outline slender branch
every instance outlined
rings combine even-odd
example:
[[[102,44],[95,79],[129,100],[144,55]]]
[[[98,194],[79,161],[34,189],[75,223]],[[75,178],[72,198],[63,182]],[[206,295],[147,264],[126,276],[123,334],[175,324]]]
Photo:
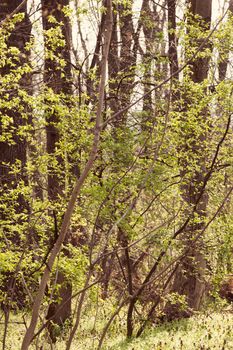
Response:
[[[79,325],[81,316],[81,312],[87,289],[88,284],[92,274],[92,270],[90,269],[86,278],[84,289],[80,296],[80,300],[79,300],[77,312],[76,319],[73,329],[71,330],[69,338],[67,342],[66,350],[70,350],[71,345],[74,337]]]

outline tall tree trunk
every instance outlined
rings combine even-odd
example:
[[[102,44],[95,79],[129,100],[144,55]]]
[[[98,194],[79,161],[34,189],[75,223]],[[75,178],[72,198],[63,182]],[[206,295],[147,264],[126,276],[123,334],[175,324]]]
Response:
[[[118,66],[119,70],[117,73],[118,77],[118,93],[117,95],[118,107],[120,110],[124,108],[129,104],[132,94],[135,75],[135,59],[133,55],[133,37],[134,33],[132,13],[132,4],[128,3],[129,4],[118,4],[119,23],[120,31],[120,39],[121,45],[120,49],[119,64]],[[121,127],[125,125],[126,119],[126,113],[120,113],[117,118],[113,121],[115,127]]]
[[[43,29],[46,31],[56,27],[53,22],[49,20],[49,16],[53,16],[61,27],[62,33],[65,40],[64,46],[56,46],[55,51],[49,41],[45,38],[45,52],[53,52],[57,60],[49,58],[49,55],[45,55],[44,76],[44,82],[47,88],[51,89],[56,94],[62,93],[67,96],[71,94],[72,90],[71,81],[71,60],[70,53],[71,31],[69,20],[65,15],[63,11],[64,6],[69,6],[69,0],[42,0],[42,13]],[[55,160],[56,166],[50,165],[55,163],[52,161],[48,163],[48,199],[55,205],[59,200],[63,194],[64,190],[64,173],[61,177],[57,168],[64,167],[64,160],[56,151],[59,146],[60,135],[57,124],[61,121],[59,115],[54,109],[48,107],[46,114],[47,153]],[[47,318],[52,320],[48,323],[48,328],[52,341],[55,342],[57,337],[55,330],[58,325],[62,328],[66,320],[70,319],[71,313],[71,305],[72,285],[61,271],[58,271],[57,278],[55,282],[59,289],[57,297],[60,301],[55,301],[50,304],[47,315]],[[61,67],[57,58],[65,60],[65,67]],[[63,251],[67,254],[66,250]]]
[[[28,184],[28,178],[26,169],[27,153],[27,133],[23,130],[30,120],[30,112],[26,100],[22,96],[27,93],[30,86],[30,74],[24,71],[25,67],[29,62],[29,52],[25,47],[30,40],[31,34],[31,25],[27,12],[27,4],[25,1],[20,8],[19,12],[24,15],[23,19],[19,20],[10,35],[7,27],[11,20],[11,15],[18,7],[22,2],[22,0],[8,0],[0,2],[0,21],[4,21],[1,25],[1,36],[5,34],[8,53],[2,49],[0,75],[2,77],[0,99],[1,103],[0,110],[0,196],[1,200],[0,207],[1,237],[1,248],[13,254],[23,249],[22,237],[26,237],[26,243],[29,238],[28,232],[27,222],[29,211],[29,203],[24,193],[26,193],[25,188]],[[5,300],[1,302],[1,306],[5,314],[5,326],[3,344],[4,349],[7,335],[7,327],[9,314],[11,307],[15,304],[19,307],[25,306],[25,294],[22,287],[17,280],[17,271],[11,272],[2,273],[3,283],[4,285],[0,287],[5,294]],[[5,241],[6,249],[4,246]]]
[[[29,62],[29,51],[25,49],[25,45],[30,41],[31,31],[31,25],[27,13],[26,1],[19,11],[24,14],[24,19],[17,23],[15,28],[7,40],[7,44],[8,48],[18,48],[20,53],[15,56],[7,53],[8,59],[12,62],[3,66],[0,71],[1,76],[5,77],[11,73],[16,77],[17,84],[11,84],[11,80],[5,88],[5,90],[9,90],[9,94],[1,95],[2,105],[8,106],[0,109],[0,135],[2,136],[0,142],[0,184],[1,198],[5,197],[8,190],[10,200],[9,207],[1,210],[1,217],[3,220],[15,220],[12,213],[21,214],[28,209],[27,201],[21,193],[15,193],[13,203],[10,191],[15,190],[22,184],[28,185],[28,179],[25,168],[27,157],[27,136],[25,132],[22,136],[20,131],[27,123],[30,116],[28,113],[28,106],[22,98],[22,108],[20,112],[18,106],[14,101],[19,95],[20,89],[27,91],[30,87],[30,74],[23,73],[19,79],[16,75],[18,68],[22,67]],[[21,3],[21,0],[9,0],[0,3],[0,20],[6,19]],[[18,161],[18,170],[15,174],[12,169]],[[20,239],[16,233],[13,242],[17,243]],[[27,118],[22,114],[25,113]],[[10,118],[9,123],[6,121]],[[6,124],[9,127],[6,129]],[[10,206],[12,211],[9,211]]]
[[[168,52],[170,71],[170,75],[174,75],[171,80],[170,91],[171,100],[172,102],[176,102],[179,98],[179,91],[178,89],[174,89],[174,85],[179,81],[179,75],[178,71],[179,67],[178,60],[178,49],[177,51],[178,44],[178,40],[176,34],[176,26],[177,28],[176,19],[176,6],[177,0],[167,0],[168,16],[168,33],[169,45]]]
[[[17,100],[20,90],[24,90],[27,92],[30,87],[30,75],[24,73],[17,79],[18,69],[29,63],[29,52],[25,49],[25,45],[30,41],[31,29],[31,25],[27,13],[26,2],[19,11],[24,14],[24,19],[17,23],[15,28],[7,40],[7,48],[18,48],[20,53],[15,56],[7,53],[8,58],[11,63],[7,64],[1,68],[0,73],[5,79],[9,73],[15,78],[17,83],[11,85],[11,80],[5,88],[5,91],[9,90],[9,94],[1,94],[1,99],[3,107],[0,111],[0,133],[1,137],[0,146],[0,196],[4,201],[4,205],[0,211],[1,226],[3,232],[12,243],[17,245],[20,244],[20,225],[24,223],[23,215],[28,214],[29,206],[27,200],[23,194],[23,189],[20,191],[21,186],[28,186],[28,177],[26,171],[27,149],[27,134],[20,131],[27,124],[30,117],[28,114],[28,106],[22,98],[20,113],[19,110]],[[0,20],[6,19],[22,2],[19,0],[7,1],[0,3]],[[13,228],[19,225],[18,229],[11,232],[6,228],[10,226],[10,222]],[[13,170],[14,166],[18,169],[14,172]]]
[[[229,66],[230,62],[230,48],[231,42],[230,44],[229,42],[227,46],[225,41],[223,41],[222,45],[222,47],[220,43],[218,62],[218,68],[219,82],[223,82],[226,79],[227,75],[227,70]],[[229,172],[226,169],[225,173],[225,177],[224,184],[226,192],[226,194],[229,190],[232,184],[232,178]],[[231,260],[232,260],[233,251],[229,254],[231,258],[227,260],[226,267],[226,269],[227,273],[231,273],[232,269],[232,264]],[[228,12],[229,16],[228,20],[233,18],[233,0],[229,0]],[[221,99],[221,97],[220,97],[217,115],[218,115],[222,116]],[[225,264],[222,260],[222,256],[220,255],[217,263],[219,267]],[[226,211],[229,212],[231,211],[230,200],[226,205]],[[223,120],[223,118],[220,119]],[[223,121],[220,122],[223,123]],[[224,258],[225,260],[225,255]]]
[[[109,102],[109,106],[112,112],[115,113],[118,111],[119,106],[119,102],[117,94],[118,88],[118,81],[119,67],[120,61],[119,63],[118,44],[118,20],[117,9],[115,4],[113,4],[113,29],[111,38],[111,42],[109,56],[108,64],[109,84],[109,94],[108,98]]]
[[[108,104],[113,114],[114,114],[129,104],[133,90],[133,84],[135,76],[135,61],[133,55],[133,35],[134,33],[132,15],[132,4],[113,4],[113,29],[112,33],[108,64],[109,82],[109,87]],[[117,118],[113,119],[112,124],[112,135],[115,145],[122,141],[122,135],[125,135],[124,128],[127,128],[126,124],[127,120],[127,111],[119,114]],[[113,259],[116,257],[112,254],[102,261],[103,279],[103,293],[103,297],[106,298],[108,294],[108,288],[109,282],[113,268]],[[122,171],[119,159],[120,157],[117,148],[114,151],[113,161],[114,173],[116,174]],[[125,269],[129,269],[126,265],[130,263],[129,251],[127,249],[120,258]],[[126,242],[128,238],[124,232],[119,230],[117,239],[120,245],[127,246]],[[116,211],[115,203],[111,208],[112,214],[112,218],[114,219]],[[119,41],[121,45],[119,48]],[[102,222],[98,224],[101,226]]]
[[[197,238],[204,226],[208,199],[204,186],[204,181],[206,172],[205,159],[205,147],[206,136],[204,131],[202,131],[198,135],[196,140],[193,134],[185,135],[182,142],[180,159],[181,175],[184,180],[181,186],[181,193],[187,209],[185,214],[190,217],[190,221],[181,237],[182,243],[188,253],[179,265],[173,282],[172,292],[185,296],[187,304],[181,311],[179,303],[175,304],[168,304],[165,309],[165,318],[170,320],[174,318],[185,317],[189,316],[193,310],[199,310],[205,288],[204,275],[206,267],[206,263],[203,248],[203,242],[202,237]],[[199,24],[203,31],[209,30],[211,22],[211,13],[212,1],[190,0],[191,12],[193,16],[198,15],[200,18]],[[193,83],[200,84],[207,78],[209,65],[209,57],[199,56],[195,61],[191,63],[191,78]],[[196,118],[195,123],[203,124],[203,130],[204,130],[205,121],[208,114],[207,108],[204,108]],[[188,171],[192,162],[196,163],[191,169],[191,175],[188,175]],[[203,39],[197,39],[200,46]],[[187,109],[190,107],[187,99]],[[208,48],[208,42],[204,48]]]
[[[229,62],[229,46],[227,49],[225,48],[220,49],[219,52],[219,62],[218,66],[219,76],[219,80],[222,81],[226,78],[226,75]],[[229,15],[232,16],[233,16],[233,0],[229,0]]]
[[[178,58],[177,47],[176,26],[176,4],[177,0],[167,0],[168,16],[168,29],[169,47],[168,51],[170,68],[170,75],[173,75],[178,69]],[[177,73],[174,77],[174,78],[179,79],[179,74]]]
[[[160,52],[160,44],[159,33],[163,32],[164,29],[163,26],[158,9],[156,5],[151,6],[150,1],[144,0],[142,4],[141,13],[140,15],[142,23],[142,27],[145,39],[145,51],[142,55],[142,61],[144,66],[143,83],[143,91],[144,95],[143,100],[142,129],[146,134],[153,130],[153,126],[157,122],[155,117],[157,104],[158,96],[154,96],[154,102],[153,99],[153,95],[151,91],[151,84],[154,83],[154,79],[156,79],[154,76],[155,71],[159,73],[160,68],[159,66],[160,64],[156,62],[155,56]]]
[[[143,31],[145,38],[145,52],[143,56],[144,70],[144,83],[143,81],[144,89],[144,93],[145,97],[143,99],[143,114],[142,129],[144,129],[148,121],[152,121],[154,118],[152,104],[152,93],[150,93],[151,85],[150,87],[152,71],[151,73],[152,65],[153,49],[153,45],[156,39],[154,34],[155,30],[154,26],[156,25],[156,21],[154,21],[155,14],[153,14],[150,8],[149,1],[144,0],[142,5],[143,17]]]

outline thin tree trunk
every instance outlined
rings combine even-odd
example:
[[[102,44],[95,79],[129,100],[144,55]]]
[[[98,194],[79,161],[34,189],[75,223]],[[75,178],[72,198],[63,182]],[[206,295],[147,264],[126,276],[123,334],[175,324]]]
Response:
[[[151,83],[154,83],[154,71],[159,72],[159,65],[156,61],[155,56],[159,51],[160,42],[158,34],[163,31],[163,27],[161,25],[160,16],[156,6],[154,5],[152,10],[151,7],[150,1],[144,0],[142,4],[141,13],[141,17],[142,27],[145,39],[145,53],[142,53],[142,61],[144,66],[143,85],[144,94],[143,101],[142,128],[142,131],[146,131],[146,134],[153,130],[153,126],[157,122],[155,117],[156,113],[157,100],[157,96],[154,96],[155,100],[153,104],[153,95],[151,91]]]
[[[178,79],[179,79],[178,68],[179,68],[178,63],[177,43],[176,30],[176,6],[177,0],[167,0],[168,14],[168,31],[169,45],[168,56],[169,54],[170,73],[171,75],[177,72],[177,74],[175,74],[173,78]]]
[[[219,80],[222,81],[226,78],[227,69],[229,64],[229,48],[226,50],[224,47],[223,50],[220,50],[219,55],[220,56],[219,59],[218,72],[219,70]],[[233,16],[233,0],[230,0],[229,3],[229,15],[232,16]]]
[[[111,110],[114,114],[118,109],[119,105],[119,98],[117,94],[118,88],[118,76],[120,68],[119,66],[120,62],[119,63],[118,44],[118,21],[117,10],[116,5],[113,4],[113,29],[112,33],[108,64],[109,84],[109,88],[108,103]]]
[[[232,43],[230,43],[225,47],[226,43],[224,41],[223,43],[223,47],[220,47],[219,52],[218,64],[219,82],[223,82],[226,79],[227,75],[227,70],[229,66],[230,60],[229,61],[230,55],[230,47],[228,46]],[[226,171],[225,174],[224,184],[226,192],[227,192],[232,184],[232,178],[229,173],[230,172]],[[226,266],[227,273],[230,273],[232,269],[232,265],[231,261],[233,253],[233,250],[229,255],[231,259],[228,259]],[[229,16],[232,20],[233,16],[233,0],[229,0],[229,6],[228,8],[229,12]],[[221,96],[219,101],[220,107],[219,105],[217,109],[218,110],[217,115],[222,115],[221,100]],[[222,255],[220,255],[217,263],[219,266],[223,266]],[[230,212],[231,208],[230,206],[230,202],[229,200],[227,207],[227,211]],[[224,259],[226,258],[224,255]]]
[[[153,113],[152,100],[152,93],[150,93],[151,74],[152,64],[153,50],[152,50],[155,39],[154,35],[156,22],[155,22],[149,5],[149,1],[144,0],[142,5],[143,17],[143,31],[145,38],[145,48],[146,52],[143,56],[144,72],[143,82],[144,88],[144,93],[145,97],[143,99],[143,114],[142,129],[148,129],[147,122],[154,119]]]

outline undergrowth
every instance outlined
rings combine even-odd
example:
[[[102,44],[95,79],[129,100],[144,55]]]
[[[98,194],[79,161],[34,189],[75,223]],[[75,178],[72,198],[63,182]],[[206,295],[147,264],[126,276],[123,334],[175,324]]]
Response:
[[[222,313],[216,313],[208,315],[199,315],[191,318],[178,321],[148,328],[141,337],[128,340],[125,339],[125,325],[123,320],[119,317],[109,332],[104,342],[103,350],[208,350],[229,350],[233,349],[233,315],[230,311]],[[96,322],[95,317],[90,315],[85,317],[71,347],[72,350],[93,350],[97,348],[100,332],[104,325],[107,319]],[[25,327],[23,323],[18,323],[19,315],[12,315],[10,319],[7,340],[7,344],[5,350],[20,350],[22,339],[25,331]],[[35,342],[30,348],[32,350],[41,349],[45,350],[52,349],[47,340],[45,336],[42,336],[36,346]],[[65,339],[58,342],[53,348],[55,350],[65,350]],[[1,318],[0,330],[1,334],[1,344],[3,333],[3,318]]]

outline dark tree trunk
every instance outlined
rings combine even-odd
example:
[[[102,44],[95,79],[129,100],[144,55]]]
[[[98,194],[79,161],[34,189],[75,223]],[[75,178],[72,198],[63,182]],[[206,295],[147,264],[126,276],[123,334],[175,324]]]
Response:
[[[118,7],[119,18],[120,34],[120,43],[121,41],[119,64],[119,79],[118,96],[117,96],[119,108],[122,109],[129,105],[132,94],[134,80],[135,78],[135,60],[133,54],[133,38],[134,30],[133,26],[132,9],[132,4],[122,5],[124,4],[119,4]],[[120,127],[124,125],[126,121],[126,113],[122,112],[124,113],[119,114],[115,121],[115,127]]]
[[[119,105],[119,99],[117,95],[118,87],[118,81],[119,67],[120,61],[119,63],[118,46],[118,21],[117,10],[115,5],[113,5],[114,10],[113,15],[113,29],[111,38],[111,42],[109,56],[108,64],[109,84],[109,97],[108,95],[109,106],[112,112],[115,113],[118,111]]]
[[[113,16],[113,31],[111,39],[111,50],[109,54],[108,68],[109,70],[109,89],[108,104],[111,109],[113,114],[129,105],[133,90],[133,84],[135,76],[135,69],[136,57],[133,56],[133,42],[134,32],[132,14],[132,4],[123,5],[119,3],[117,7],[114,5],[115,10]],[[126,111],[118,115],[113,121],[114,128],[120,128],[125,125],[127,117]],[[119,47],[119,43],[121,43],[120,49]]]
[[[146,131],[146,134],[153,130],[153,126],[156,122],[156,107],[157,97],[154,96],[155,100],[153,104],[153,95],[151,91],[151,83],[154,83],[155,78],[154,75],[155,70],[159,73],[159,65],[156,61],[155,55],[159,52],[160,47],[159,34],[164,30],[161,24],[160,17],[158,10],[155,5],[154,5],[152,10],[151,7],[150,1],[144,0],[142,4],[141,13],[140,18],[141,16],[142,27],[145,39],[145,51],[142,55],[142,59],[144,67],[143,84],[144,95],[143,100],[142,129],[142,131]]]
[[[181,175],[184,180],[181,186],[182,197],[187,208],[186,215],[190,217],[189,222],[184,232],[180,238],[184,247],[188,251],[185,257],[180,263],[175,276],[172,291],[186,297],[187,307],[181,310],[179,304],[168,304],[165,309],[165,318],[169,320],[176,318],[190,316],[193,310],[199,310],[205,288],[204,275],[206,267],[206,263],[203,250],[204,245],[202,237],[197,238],[204,226],[208,199],[204,186],[204,181],[206,172],[205,147],[206,136],[203,131],[196,140],[193,134],[186,134],[183,140],[183,146],[181,146],[181,155],[180,159]],[[212,1],[191,0],[191,15],[200,15],[200,25],[204,31],[210,29],[211,17],[211,9]],[[203,82],[203,80],[207,78],[209,66],[209,57],[200,57],[191,63],[192,77],[193,82],[198,84]],[[206,108],[197,117],[196,122],[203,123],[206,119],[208,112]],[[193,160],[196,165],[191,171],[191,175],[188,174],[187,170]],[[203,41],[197,39],[200,46]],[[187,99],[187,109],[189,103]],[[186,142],[189,138],[190,142]],[[205,47],[207,49],[208,43]]]
[[[0,142],[0,183],[1,199],[9,190],[17,189],[21,182],[28,185],[28,179],[25,168],[27,156],[27,134],[20,135],[20,129],[27,124],[30,116],[27,104],[22,99],[22,108],[20,113],[17,103],[16,105],[12,99],[17,98],[20,89],[28,91],[30,87],[30,74],[23,74],[17,86],[9,82],[9,85],[5,87],[5,90],[9,89],[9,93],[1,96],[2,101],[6,102],[10,106],[0,110],[0,134],[3,138]],[[19,49],[20,55],[15,59],[8,53],[9,58],[14,64],[14,68],[11,64],[3,66],[0,71],[1,76],[6,76],[11,73],[14,75],[19,67],[23,67],[29,60],[29,52],[25,49],[25,45],[30,41],[31,31],[31,25],[26,10],[26,2],[19,11],[24,14],[24,19],[18,23],[13,31],[7,40],[7,48],[15,47]],[[13,212],[8,213],[10,206],[15,213],[20,214],[28,210],[28,206],[27,201],[22,194],[18,193],[14,199],[14,204],[10,199],[9,207],[1,210],[1,218],[12,220],[13,216]],[[19,0],[8,0],[0,3],[0,20],[6,19],[19,5],[23,1]],[[12,118],[12,122],[9,123],[9,129],[5,129],[4,120],[7,117]],[[12,168],[15,164],[15,162],[19,162],[19,170],[15,175],[12,171]],[[19,239],[16,234],[15,239],[15,244]],[[22,115],[26,112],[26,118]],[[12,195],[9,192],[9,198]],[[8,103],[12,100],[12,104]]]
[[[8,52],[7,57],[12,63],[7,64],[0,69],[0,75],[6,78],[8,74],[12,74],[12,81],[15,76],[17,83],[9,81],[3,90],[8,91],[8,93],[1,93],[1,99],[2,105],[9,105],[0,110],[0,133],[1,137],[0,146],[0,198],[4,201],[4,205],[0,207],[0,214],[1,228],[5,237],[5,241],[9,240],[11,250],[18,249],[21,244],[21,240],[20,235],[24,233],[20,231],[20,226],[26,222],[23,216],[27,215],[29,211],[29,205],[27,199],[22,193],[25,192],[23,187],[28,185],[28,178],[26,170],[27,152],[27,136],[26,131],[22,134],[20,129],[26,126],[30,118],[30,111],[27,104],[20,96],[20,90],[28,91],[30,87],[30,74],[24,74],[17,80],[18,69],[22,67],[29,62],[29,51],[25,50],[25,45],[30,41],[31,31],[31,24],[28,17],[26,3],[21,7],[20,12],[24,14],[24,19],[16,24],[15,28],[7,39],[7,45],[8,49],[14,47],[18,48],[20,53],[15,57]],[[21,4],[22,0],[9,0],[0,3],[0,20],[6,20],[7,26],[7,17]],[[20,99],[20,109],[17,102],[17,98]],[[18,170],[14,172],[13,168],[18,166]],[[9,117],[11,120],[8,125],[6,123]],[[18,227],[10,231],[9,227]]]
[[[153,52],[152,48],[155,41],[155,37],[154,35],[156,22],[154,20],[152,12],[149,5],[149,1],[143,1],[142,7],[143,15],[143,31],[145,38],[145,52],[143,56],[144,70],[145,70],[144,77],[144,88],[143,109],[143,114],[142,129],[145,129],[145,125],[146,125],[148,121],[152,121],[154,118],[153,114],[152,101],[152,94],[150,93],[151,85],[150,87],[151,79],[151,73]]]
[[[71,94],[71,64],[70,51],[71,31],[68,17],[66,17],[62,11],[62,7],[69,5],[69,0],[42,0],[42,11],[43,29],[48,30],[54,27],[54,24],[47,19],[50,15],[54,16],[58,23],[62,23],[62,31],[65,41],[65,46],[56,48],[55,53],[49,42],[45,40],[45,50],[54,53],[56,57],[63,59],[66,63],[65,67],[62,68],[56,60],[45,57],[44,72],[44,82],[47,88],[51,88],[55,94],[63,93],[66,94]],[[56,156],[56,147],[59,143],[59,133],[56,125],[60,120],[58,114],[49,108],[49,101],[46,116],[47,149],[49,155],[54,155],[57,161],[58,167],[64,164],[60,156]],[[49,164],[48,174],[49,172],[48,181],[48,195],[50,200],[57,200],[63,192],[64,188],[63,179],[59,178],[57,169]]]
[[[113,4],[113,28],[108,62],[109,84],[109,91],[107,103],[113,114],[124,108],[129,104],[133,89],[133,84],[135,76],[135,69],[134,65],[135,61],[133,55],[133,31],[132,8],[132,4],[119,4],[117,5]],[[105,299],[108,294],[108,287],[113,267],[114,255],[109,255],[102,263],[103,285],[102,294]],[[126,126],[127,116],[127,111],[119,114],[117,118],[113,119],[112,124],[112,134],[115,144],[122,141],[122,136],[118,136]],[[120,170],[121,165],[119,165],[117,160],[119,157],[118,151],[114,151],[113,164],[115,174]],[[130,258],[126,258],[125,254],[129,255],[129,251],[124,251],[124,255],[119,258],[123,261],[124,268],[128,269],[124,262]],[[115,209],[112,205],[112,217],[115,218]],[[127,240],[127,236],[122,233],[118,236],[124,235],[124,239]],[[119,240],[119,244],[123,244],[123,240]],[[101,226],[101,221],[98,226]],[[119,47],[119,42],[121,46]]]
[[[44,75],[44,81],[46,88],[50,88],[56,94],[62,93],[66,95],[70,95],[72,91],[71,78],[71,59],[70,54],[71,32],[69,18],[65,16],[62,10],[64,6],[69,5],[69,0],[42,0],[42,13],[43,29],[46,31],[56,26],[48,20],[51,14],[61,26],[63,36],[66,44],[62,47],[58,47],[54,50],[45,38],[45,52],[52,51],[56,57],[59,57],[65,61],[65,67],[61,67],[58,62],[45,56]],[[57,125],[60,121],[60,117],[54,110],[49,108],[49,101],[46,115],[47,153],[55,159],[57,166],[49,165],[54,162],[49,162],[48,167],[48,197],[51,202],[55,204],[63,194],[64,188],[64,173],[59,175],[60,171],[56,168],[64,169],[64,160],[56,152],[57,146],[59,149],[59,143],[60,137]],[[59,302],[55,301],[50,304],[47,316],[47,319],[51,319],[48,325],[50,336],[53,342],[56,342],[57,335],[55,331],[56,325],[62,328],[66,320],[70,319],[71,313],[71,305],[72,285],[61,271],[58,271],[56,283],[59,288],[58,296]],[[63,251],[68,254],[66,250]]]
[[[177,48],[176,27],[176,4],[177,0],[167,0],[168,16],[168,31],[169,45],[168,56],[169,54],[170,74],[173,75],[178,69],[178,59]],[[174,77],[174,78],[179,79],[179,75],[177,72]]]
[[[71,302],[72,288],[71,284],[67,281],[66,277],[62,272],[58,272],[56,284],[59,288],[58,293],[56,296],[59,300],[58,302],[54,302],[50,304],[46,318],[52,320],[48,324],[48,329],[52,342],[55,343],[60,332],[56,332],[56,325],[54,328],[54,324],[64,328],[65,322],[70,321],[71,313]],[[67,324],[66,323],[66,327],[71,325]]]
[[[1,83],[11,73],[11,79],[5,86],[1,87],[1,91],[6,91],[0,93],[1,104],[8,107],[0,108],[0,196],[1,200],[0,209],[1,235],[2,242],[1,248],[6,241],[6,247],[8,251],[17,252],[24,248],[21,237],[24,235],[29,239],[27,228],[25,224],[27,220],[29,211],[29,206],[27,198],[23,195],[24,191],[24,186],[28,186],[28,178],[26,170],[27,152],[27,136],[26,132],[22,133],[21,130],[29,123],[30,117],[30,111],[27,104],[21,96],[20,91],[28,92],[30,85],[30,74],[22,73],[19,79],[17,76],[22,68],[29,63],[29,51],[25,49],[26,44],[30,41],[31,31],[31,25],[27,12],[27,5],[25,2],[20,9],[20,13],[24,13],[24,18],[16,24],[17,25],[6,40],[8,50],[14,47],[18,49],[19,53],[14,57],[10,52],[6,53],[7,58],[10,62],[3,65],[4,59],[2,58],[0,73]],[[10,309],[16,305],[19,309],[25,306],[25,300],[26,296],[22,285],[17,279],[17,271],[2,273],[2,280],[1,290],[5,295],[5,299],[0,303],[5,315],[5,326],[3,340],[3,347],[5,350],[7,335],[7,331]],[[1,22],[1,30],[6,30],[5,25],[7,26],[11,13],[21,4],[22,0],[8,0],[0,2],[0,21],[5,20],[5,24]],[[18,104],[17,99],[20,99],[20,109]],[[19,169],[14,171],[14,167]],[[6,38],[9,33],[6,32]],[[10,120],[9,124],[6,122]]]
[[[108,104],[114,114],[128,105],[132,94],[134,78],[135,78],[135,59],[133,55],[133,37],[134,33],[132,15],[132,4],[124,5],[119,3],[117,7],[114,5],[115,10],[113,16],[113,31],[111,41],[111,50],[109,54],[108,68],[109,70],[109,89]],[[118,115],[113,121],[113,125],[117,128],[125,125],[126,119],[126,111]],[[121,43],[120,50],[119,47],[119,43]]]

